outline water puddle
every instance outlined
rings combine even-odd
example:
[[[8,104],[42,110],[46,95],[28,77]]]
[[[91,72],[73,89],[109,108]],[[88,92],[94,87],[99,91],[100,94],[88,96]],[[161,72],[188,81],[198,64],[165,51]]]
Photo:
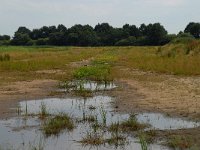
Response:
[[[159,113],[145,113],[141,114],[138,114],[137,117],[139,121],[145,123],[149,123],[153,128],[163,130],[170,130],[177,129],[190,128],[194,128],[200,126],[200,123],[198,122],[184,120],[180,118],[175,118],[169,117]]]
[[[56,149],[63,150],[65,149],[70,150],[78,150],[99,149],[104,150],[119,149],[132,150],[130,149],[140,150],[141,148],[138,138],[136,138],[127,135],[127,142],[123,144],[116,144],[114,145],[104,144],[97,147],[85,146],[76,141],[81,141],[85,135],[93,130],[91,127],[91,123],[87,122],[78,122],[83,118],[87,116],[95,116],[100,124],[104,124],[104,120],[102,116],[102,112],[105,112],[106,120],[106,125],[108,126],[115,122],[121,122],[128,119],[130,115],[128,114],[119,114],[113,111],[112,104],[112,98],[108,96],[96,96],[91,98],[68,98],[62,99],[54,98],[39,100],[25,101],[19,103],[20,109],[20,116],[18,117],[7,120],[1,120],[0,123],[0,144],[2,147],[6,147],[10,145],[15,149],[30,149],[42,147],[46,150],[52,150]],[[63,113],[69,114],[73,118],[76,120],[76,128],[72,132],[64,131],[57,136],[52,136],[46,137],[41,130],[41,126],[44,122],[35,115],[41,113],[41,106],[45,106],[46,111],[50,114],[56,115]],[[177,118],[172,118],[165,116],[161,114],[151,113],[145,113],[136,115],[137,120],[142,123],[148,123],[152,126],[149,128],[154,128],[163,130],[167,129],[171,129],[192,128],[200,125],[199,123],[187,121]],[[149,149],[156,150],[165,149],[169,149],[156,144],[151,144],[153,145],[149,145]],[[108,137],[112,135],[106,131],[102,131],[104,137]],[[92,85],[93,88],[97,85]],[[86,88],[89,85],[85,85]],[[27,116],[25,115],[30,114]]]

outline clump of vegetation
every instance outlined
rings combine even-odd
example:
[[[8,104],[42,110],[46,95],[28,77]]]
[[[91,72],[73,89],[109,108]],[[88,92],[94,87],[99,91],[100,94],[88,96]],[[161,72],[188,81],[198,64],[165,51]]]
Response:
[[[157,53],[159,56],[166,57],[175,57],[179,56],[190,55],[199,54],[200,52],[200,41],[198,40],[193,39],[191,40],[183,43],[175,44],[168,44],[162,47],[159,47],[157,51]]]
[[[146,124],[143,124],[138,122],[136,117],[134,116],[136,115],[130,115],[129,119],[124,121],[120,123],[119,122],[117,123],[112,123],[110,127],[109,128],[110,131],[114,131],[115,132],[119,130],[128,132],[131,131],[137,131],[142,130],[148,127],[150,125]]]
[[[126,137],[125,137],[121,135],[116,134],[112,134],[111,137],[112,138],[106,139],[106,143],[108,143],[110,145],[115,145],[117,147],[121,145],[125,145],[126,141]]]
[[[173,148],[186,149],[188,149],[192,147],[193,146],[194,146],[191,140],[188,138],[181,136],[173,136],[169,138],[167,142],[167,145]]]
[[[48,120],[44,125],[43,130],[46,135],[55,135],[59,134],[62,130],[67,129],[70,131],[71,130],[74,128],[74,124],[71,118],[67,115],[61,115],[63,114],[59,115],[58,115]]]
[[[143,133],[142,134],[145,139],[147,142],[148,143],[153,143],[154,142],[157,135],[156,130],[149,130],[147,131],[146,131]],[[139,136],[140,136],[140,135],[139,134]]]
[[[148,125],[146,124],[139,123],[137,119],[133,113],[132,115],[130,115],[129,119],[125,121],[120,124],[121,129],[125,131],[136,131],[144,129],[148,127]]]
[[[74,77],[77,79],[82,80],[86,80],[101,81],[107,81],[111,80],[110,73],[110,67],[107,65],[98,65],[94,66],[85,66],[78,69],[74,72]]]
[[[126,137],[125,137],[121,135],[120,134],[120,126],[119,122],[115,123],[112,123],[108,130],[111,132],[111,138],[109,139],[107,139],[108,144],[112,145],[114,144],[115,146],[124,145],[126,141]]]
[[[84,138],[83,136],[82,140],[79,142],[86,146],[88,145],[92,145],[95,146],[100,145],[105,143],[105,141],[102,135],[101,134],[93,133],[87,133],[87,134]]]
[[[8,54],[1,54],[0,57],[0,61],[10,61],[10,55]]]

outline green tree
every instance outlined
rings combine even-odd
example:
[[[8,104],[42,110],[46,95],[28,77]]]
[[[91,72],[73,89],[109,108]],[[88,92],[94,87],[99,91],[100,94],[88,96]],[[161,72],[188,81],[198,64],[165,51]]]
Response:
[[[11,43],[13,45],[28,45],[29,41],[31,41],[31,40],[28,34],[16,33],[15,34],[15,35],[12,40]]]
[[[195,37],[196,38],[200,38],[200,23],[196,23],[192,22],[190,23],[186,26],[186,27],[184,31],[185,33],[189,33]]]

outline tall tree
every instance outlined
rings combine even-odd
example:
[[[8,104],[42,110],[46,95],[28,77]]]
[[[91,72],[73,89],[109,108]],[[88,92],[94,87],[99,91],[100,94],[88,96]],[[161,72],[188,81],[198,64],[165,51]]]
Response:
[[[195,37],[196,38],[200,38],[200,23],[196,23],[192,22],[190,23],[186,26],[186,27],[184,31],[185,33],[189,33]]]

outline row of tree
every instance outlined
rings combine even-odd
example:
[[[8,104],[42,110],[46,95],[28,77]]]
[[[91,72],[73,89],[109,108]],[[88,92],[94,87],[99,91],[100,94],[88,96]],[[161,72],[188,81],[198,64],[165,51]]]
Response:
[[[0,44],[11,45],[22,45],[26,46],[37,45],[45,45],[68,46],[115,46],[113,45],[122,46],[130,46],[153,45],[163,45],[171,41],[177,35],[169,35],[164,27],[160,23],[156,23],[147,25],[143,24],[139,27],[132,25],[126,24],[121,28],[115,28],[107,23],[97,24],[94,28],[89,25],[75,25],[67,29],[64,25],[52,26],[46,27],[48,26],[43,26],[42,28],[38,29],[29,30],[28,28],[24,27],[19,27],[15,33],[13,38],[7,35],[0,36]],[[188,24],[184,31],[185,33],[189,33],[196,38],[200,38],[200,23],[192,23],[194,22]]]

